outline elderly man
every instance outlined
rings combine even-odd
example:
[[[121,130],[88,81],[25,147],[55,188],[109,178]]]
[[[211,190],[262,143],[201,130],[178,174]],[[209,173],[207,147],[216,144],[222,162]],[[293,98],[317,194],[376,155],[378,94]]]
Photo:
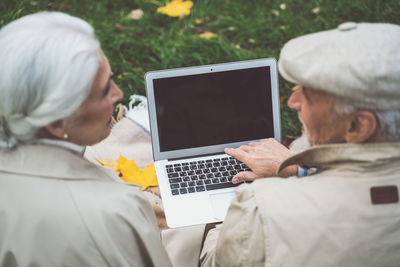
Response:
[[[206,237],[200,260],[203,266],[400,266],[400,207],[398,190],[400,181],[400,26],[390,24],[346,23],[333,30],[303,36],[290,41],[282,49],[279,62],[279,70],[284,78],[298,85],[288,101],[289,106],[297,110],[305,132],[312,148],[295,155],[273,140],[264,140],[235,149],[226,149],[227,153],[246,163],[253,171],[237,174],[235,182],[270,176],[277,170],[281,177],[297,174],[297,166],[306,169],[314,168],[314,172],[305,177],[258,179],[250,184],[243,184],[237,190],[237,197],[233,200],[224,223],[211,230]]]

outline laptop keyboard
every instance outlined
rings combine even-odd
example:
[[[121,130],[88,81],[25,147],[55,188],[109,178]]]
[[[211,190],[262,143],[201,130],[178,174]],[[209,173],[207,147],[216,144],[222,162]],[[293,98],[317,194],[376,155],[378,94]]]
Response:
[[[237,186],[238,184],[231,183],[233,176],[242,171],[249,171],[250,169],[243,163],[232,157],[226,157],[180,163],[170,164],[165,166],[169,181],[172,195],[180,195],[198,192],[201,192],[219,189]]]

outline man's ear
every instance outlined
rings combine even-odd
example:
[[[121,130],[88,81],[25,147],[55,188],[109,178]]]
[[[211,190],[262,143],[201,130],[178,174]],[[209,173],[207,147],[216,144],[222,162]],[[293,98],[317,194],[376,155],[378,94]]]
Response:
[[[372,112],[365,110],[359,110],[354,113],[352,117],[349,121],[349,125],[348,125],[345,137],[347,143],[359,143],[366,142],[376,134],[377,129],[378,125],[378,121],[376,117]]]
[[[65,129],[65,121],[63,120],[58,120],[56,121],[51,123],[45,126],[44,129],[54,138],[60,139],[64,139]]]

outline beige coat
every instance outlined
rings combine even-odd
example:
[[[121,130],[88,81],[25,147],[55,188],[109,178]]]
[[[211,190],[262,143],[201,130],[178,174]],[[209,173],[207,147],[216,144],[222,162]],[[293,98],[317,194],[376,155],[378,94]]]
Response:
[[[312,148],[289,159],[281,165],[298,164],[307,167],[317,167],[316,174],[303,178],[282,179],[278,178],[262,179],[240,186],[237,191],[237,197],[233,202],[223,225],[209,232],[201,256],[202,266],[305,266],[309,267],[340,266],[400,266],[400,207],[398,191],[400,187],[400,143],[328,145]],[[372,197],[371,192],[372,187],[378,187],[378,194]],[[388,186],[393,190],[385,194],[381,186]],[[391,202],[384,204],[372,204],[383,202]]]
[[[122,182],[118,182],[114,173],[91,163],[72,151],[58,147],[46,145],[25,145],[10,153],[0,152],[0,266],[163,266],[172,266],[162,245],[154,213],[148,201],[139,190]]]

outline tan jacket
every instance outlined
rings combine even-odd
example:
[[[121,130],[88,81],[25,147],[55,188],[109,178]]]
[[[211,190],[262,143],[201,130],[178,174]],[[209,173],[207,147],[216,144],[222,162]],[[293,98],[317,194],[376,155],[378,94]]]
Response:
[[[91,163],[72,151],[58,147],[46,145],[25,145],[10,153],[0,152],[0,266],[163,266],[172,266],[162,245],[154,213],[149,203],[139,190],[122,182],[116,182],[114,173]]]
[[[302,179],[294,177],[287,179],[274,178],[257,180],[251,184],[244,184],[237,189],[237,197],[232,203],[225,221],[221,226],[209,232],[201,256],[202,266],[305,266],[309,267],[338,266],[400,266],[400,207],[398,191],[400,187],[400,143],[327,145],[313,148],[286,160],[281,167],[292,164],[299,164],[304,167],[317,167],[317,173]],[[371,197],[371,190],[374,186],[379,188],[375,193]],[[384,204],[372,204],[374,203],[391,202]]]

